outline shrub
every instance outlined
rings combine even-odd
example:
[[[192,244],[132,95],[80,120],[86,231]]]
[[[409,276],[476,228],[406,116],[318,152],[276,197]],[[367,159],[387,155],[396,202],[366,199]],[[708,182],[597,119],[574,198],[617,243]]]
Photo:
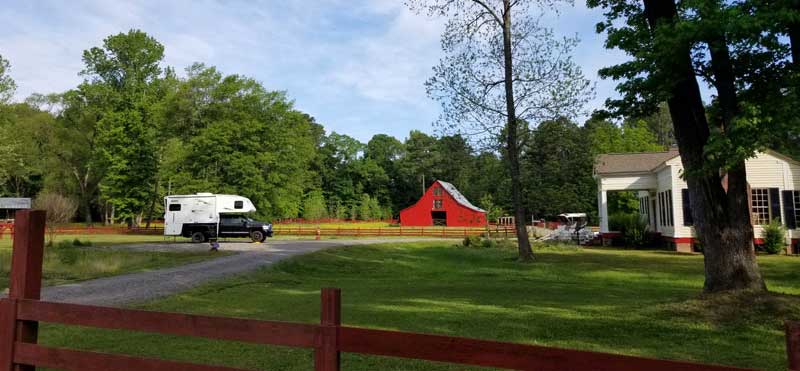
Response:
[[[609,216],[609,227],[611,230],[621,232],[623,242],[626,246],[635,247],[642,247],[648,244],[649,240],[648,236],[649,224],[637,213],[617,213]]]
[[[463,247],[479,247],[481,243],[481,237],[479,236],[466,236],[462,242]]]
[[[56,258],[61,264],[68,265],[74,265],[79,259],[80,254],[80,250],[75,248],[75,241],[62,240],[57,243],[50,249],[48,249],[47,253],[54,253]]]
[[[78,206],[74,200],[56,193],[41,193],[34,201],[34,209],[46,210],[46,223],[48,234],[48,246],[52,246],[54,239],[57,225],[68,223],[74,215],[77,210]]]
[[[779,219],[773,219],[764,229],[763,247],[766,252],[770,254],[777,254],[782,252],[785,248],[785,237],[786,231],[781,223]]]
[[[60,250],[63,249],[71,249],[73,246],[73,242],[71,242],[66,240],[62,240],[55,244],[55,248]]]
[[[72,245],[78,247],[80,247],[87,246],[85,247],[92,246],[92,242],[90,240],[82,241],[79,239],[75,238],[72,242]]]

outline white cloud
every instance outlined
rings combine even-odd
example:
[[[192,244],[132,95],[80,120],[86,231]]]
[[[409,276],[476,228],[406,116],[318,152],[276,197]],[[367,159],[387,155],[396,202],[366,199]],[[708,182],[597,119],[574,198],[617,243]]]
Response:
[[[335,82],[354,89],[364,96],[377,101],[416,104],[424,97],[424,83],[441,54],[439,47],[439,36],[442,30],[441,23],[412,13],[406,9],[393,7],[391,26],[383,33],[376,35],[369,35],[355,40],[346,48],[354,53],[338,68],[331,72],[330,79]],[[389,8],[379,8],[381,12]]]

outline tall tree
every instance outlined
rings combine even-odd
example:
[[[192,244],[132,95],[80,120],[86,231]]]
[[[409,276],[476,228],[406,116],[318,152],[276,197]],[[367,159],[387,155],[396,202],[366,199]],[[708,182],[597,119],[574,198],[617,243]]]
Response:
[[[0,172],[0,194],[11,195],[18,197],[28,197],[33,196],[43,188],[43,178],[46,171],[46,157],[43,153],[45,144],[52,130],[54,119],[49,112],[42,111],[26,103],[15,103],[5,108],[8,120],[0,120]]]
[[[573,38],[557,39],[551,30],[538,24],[541,15],[554,1],[494,0],[408,0],[412,9],[446,17],[448,21],[442,39],[442,46],[446,55],[434,69],[434,75],[427,83],[429,94],[443,104],[442,124],[447,129],[492,140],[503,139],[510,172],[512,201],[517,222],[516,230],[519,248],[519,261],[532,261],[533,255],[524,222],[527,218],[523,200],[520,167],[520,130],[523,121],[536,122],[561,116],[571,117],[582,108],[590,93],[589,83],[569,56],[578,41]]]
[[[95,47],[85,51],[83,57],[86,68],[80,73],[87,78],[81,89],[101,88],[112,97],[98,121],[97,139],[102,157],[106,163],[107,171],[100,185],[104,195],[120,215],[137,224],[153,195],[153,185],[156,179],[158,159],[157,141],[159,132],[152,109],[163,96],[157,88],[163,72],[161,65],[164,55],[164,47],[156,40],[138,29],[105,38],[102,47]]]
[[[566,119],[543,121],[524,144],[524,154],[522,158],[524,174],[530,180],[527,185],[526,202],[533,215],[538,218],[552,218],[561,213],[570,212],[586,212],[591,214],[596,209],[595,182],[592,176],[592,167],[593,163],[591,149],[586,143],[587,133],[576,124]]]
[[[659,102],[667,101],[689,189],[694,225],[704,249],[705,261],[705,292],[748,289],[765,290],[753,248],[753,230],[750,220],[750,209],[744,160],[764,144],[763,134],[769,132],[756,118],[746,116],[737,89],[737,82],[746,82],[738,78],[731,59],[730,37],[735,37],[736,19],[727,17],[722,3],[717,1],[645,0],[641,2],[626,0],[588,0],[589,7],[602,6],[606,11],[606,20],[598,25],[598,31],[608,33],[606,47],[623,49],[634,57],[632,61],[601,70],[603,76],[626,80],[618,86],[624,98],[609,102],[609,106],[619,112],[633,109],[642,112],[654,112]],[[711,112],[706,111],[697,79],[698,74],[705,76],[717,93]],[[727,189],[723,187],[723,174],[727,181]]]
[[[10,66],[9,60],[4,59],[0,54],[0,104],[4,104],[8,102],[13,95],[16,89],[16,85],[14,81],[9,74]]]

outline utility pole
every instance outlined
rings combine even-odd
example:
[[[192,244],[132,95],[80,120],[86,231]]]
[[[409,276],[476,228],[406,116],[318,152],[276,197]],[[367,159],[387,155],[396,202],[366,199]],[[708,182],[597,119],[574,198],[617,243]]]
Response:
[[[423,173],[422,178],[422,193],[420,194],[424,195],[425,193],[426,188],[425,187],[425,176]]]

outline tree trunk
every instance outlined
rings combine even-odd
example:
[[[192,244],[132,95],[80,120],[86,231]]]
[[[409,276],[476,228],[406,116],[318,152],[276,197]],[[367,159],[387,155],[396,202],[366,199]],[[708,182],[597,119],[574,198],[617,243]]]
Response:
[[[533,254],[525,225],[525,212],[522,200],[518,137],[518,122],[516,117],[513,87],[513,74],[511,28],[511,9],[510,0],[503,0],[504,7],[503,18],[503,42],[505,79],[504,84],[505,90],[507,117],[507,135],[506,140],[507,154],[509,161],[511,179],[512,201],[515,212],[516,233],[518,241],[519,261],[533,261]]]
[[[151,223],[155,206],[156,197],[158,197],[160,181],[158,175],[155,180],[154,190],[149,207],[148,208],[146,223],[145,229],[150,228]]]
[[[84,194],[85,195],[81,195],[81,202],[82,206],[85,216],[85,221],[88,226],[92,226],[93,222],[91,211],[91,202],[90,197]]]
[[[683,48],[674,50],[676,58],[661,61],[659,68],[672,73],[671,80],[675,83],[671,86],[668,104],[682,161],[687,177],[695,229],[704,250],[705,276],[704,292],[713,292],[748,289],[766,290],[758,268],[753,247],[753,230],[750,224],[746,174],[743,162],[728,171],[728,192],[722,187],[722,178],[718,172],[705,169],[704,147],[711,135],[699,89],[691,61],[691,48],[688,44]],[[678,19],[674,0],[644,0],[644,9],[650,28],[654,31],[657,25],[670,25]],[[720,92],[719,96],[728,99],[721,105],[735,104],[735,95],[730,96],[731,91]],[[718,59],[724,65],[715,67],[725,69],[724,62]],[[728,82],[722,81],[724,91]],[[723,115],[729,117],[730,112]]]

